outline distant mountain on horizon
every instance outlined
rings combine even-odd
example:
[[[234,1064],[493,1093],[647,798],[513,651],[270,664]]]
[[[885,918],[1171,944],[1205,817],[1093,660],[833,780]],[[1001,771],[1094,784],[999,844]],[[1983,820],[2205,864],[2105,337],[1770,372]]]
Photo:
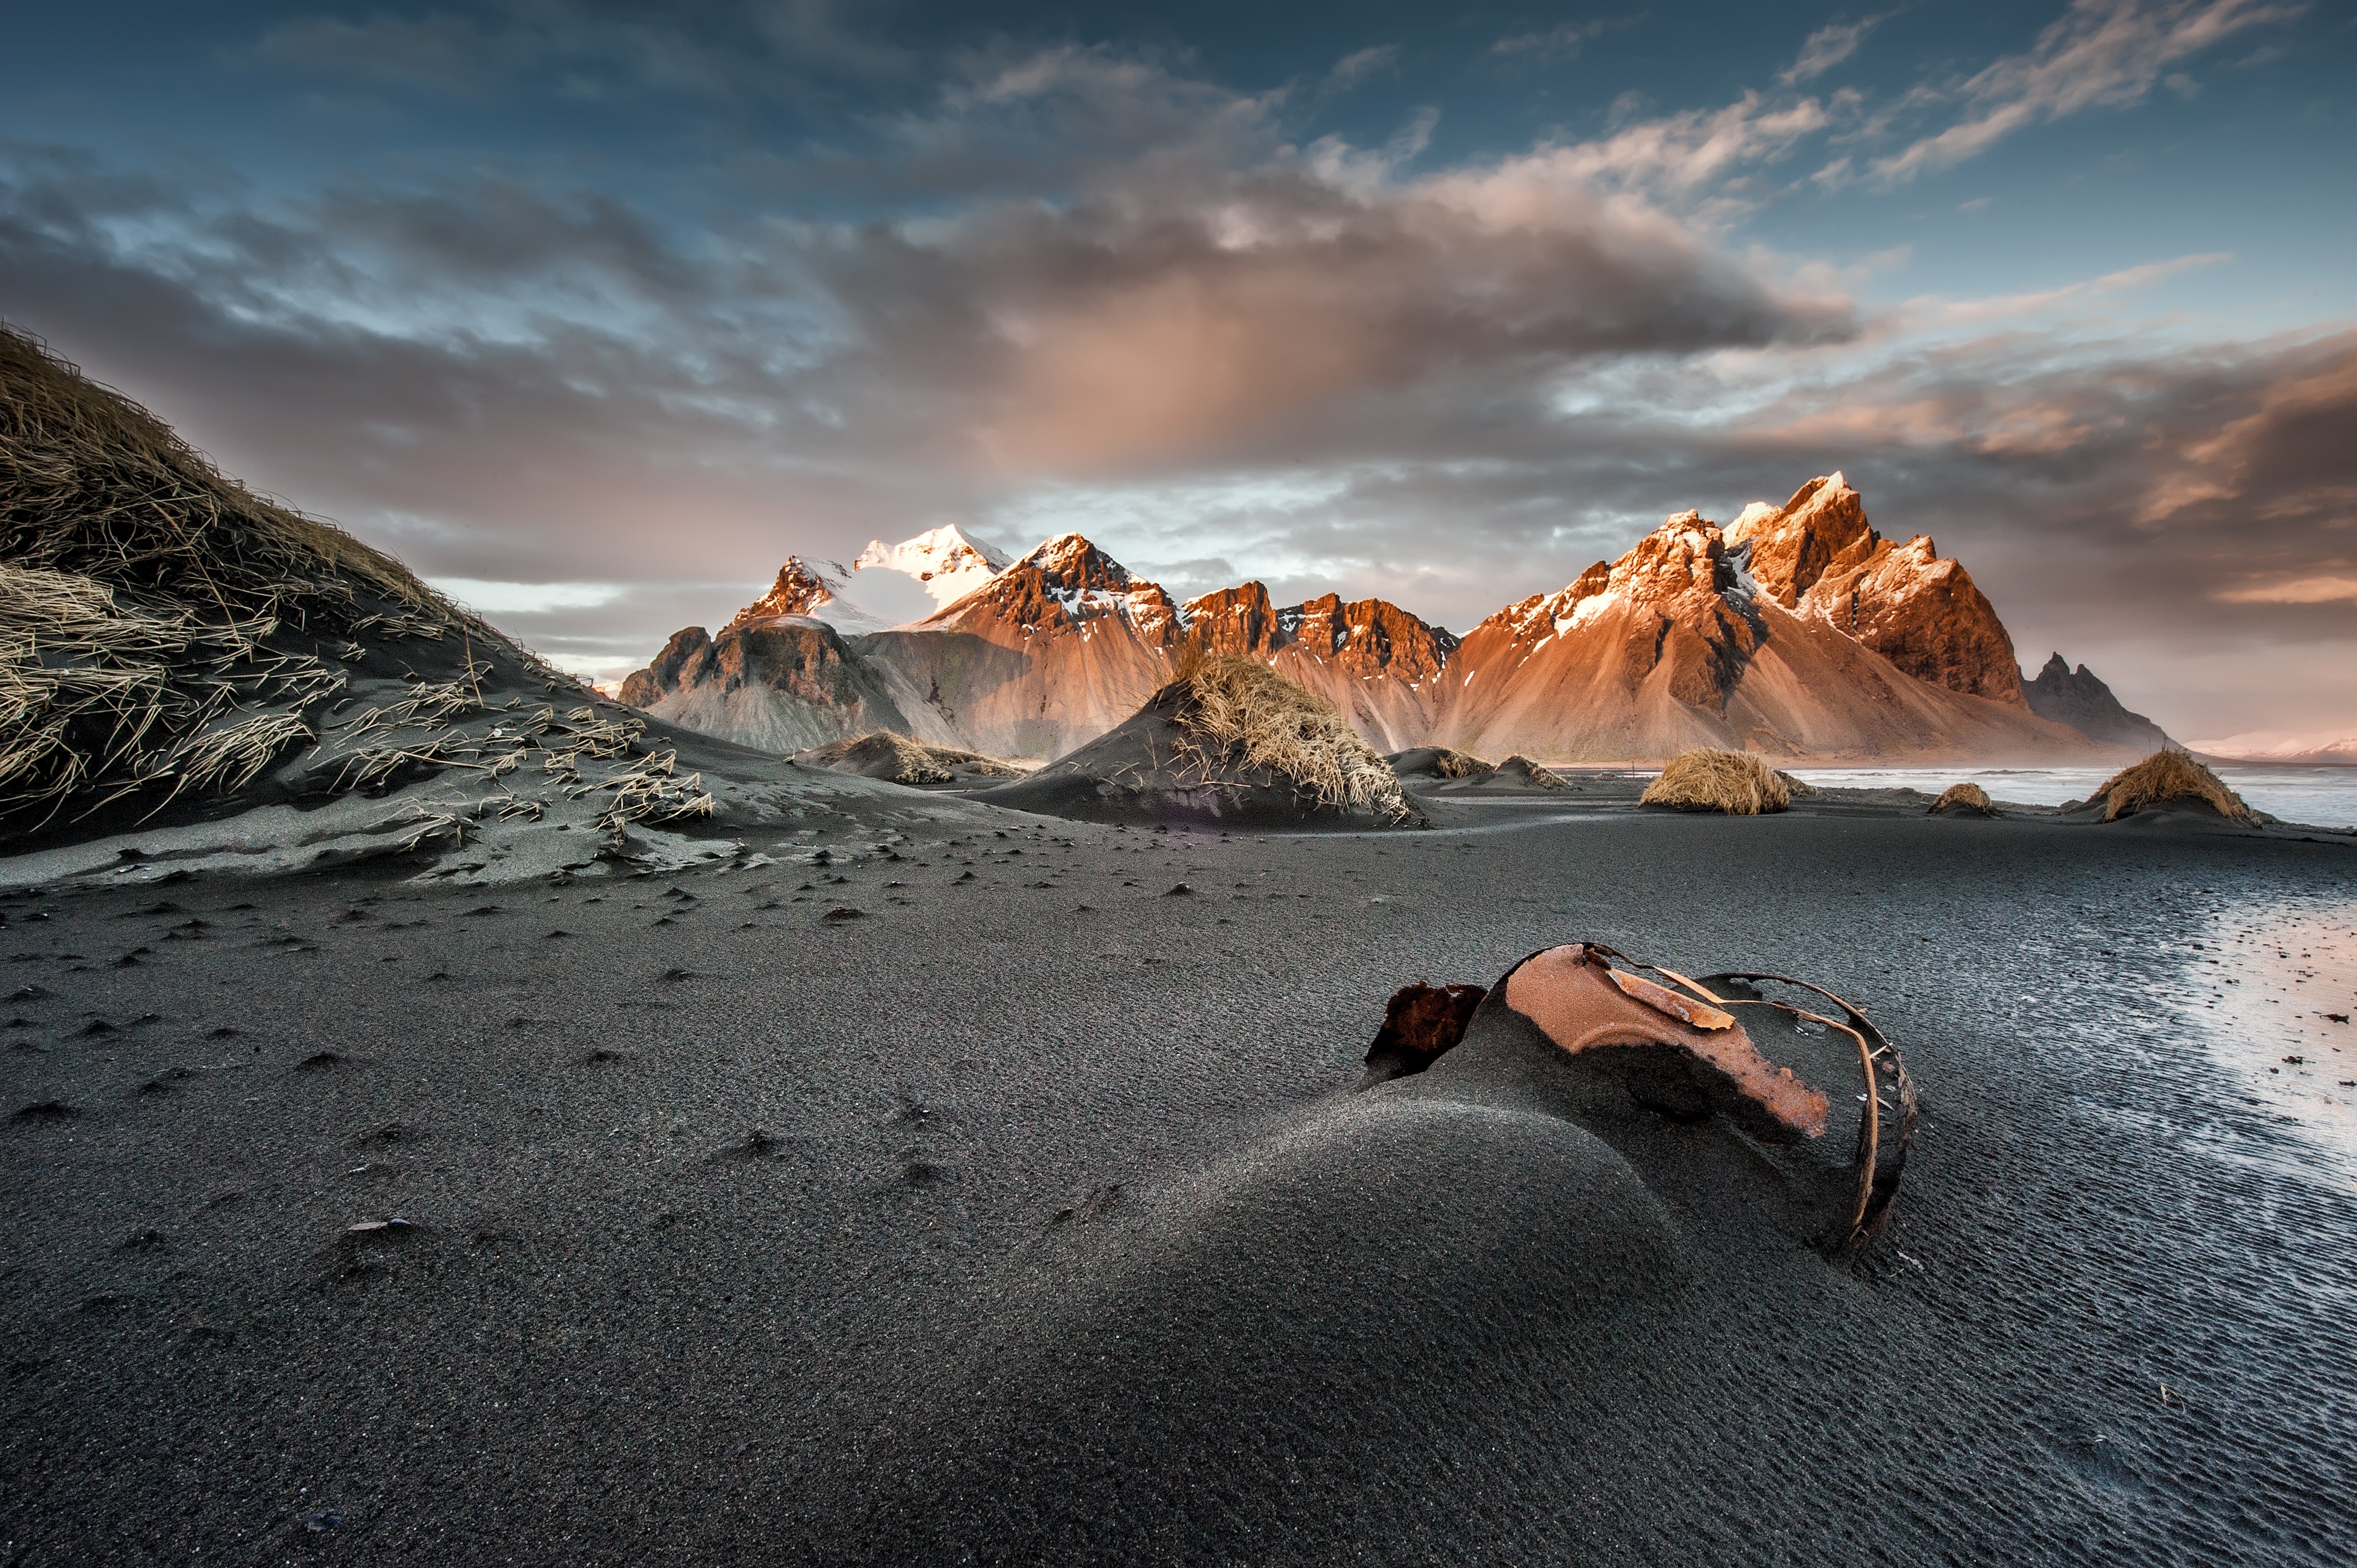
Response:
[[[1257,658],[1331,701],[1382,751],[1427,745],[1576,760],[1660,758],[1697,744],[1748,749],[1790,762],[2105,761],[2138,745],[2118,723],[2100,736],[2040,708],[2047,689],[2022,678],[2008,633],[1965,569],[1921,535],[1900,544],[1872,529],[1858,493],[1837,473],[1812,479],[1781,506],[1753,502],[1726,529],[1691,510],[1672,516],[1615,561],[1596,563],[1564,589],[1505,607],[1460,639],[1386,601],[1328,596],[1279,607],[1258,581],[1177,602],[1078,533],[1059,535],[1013,561],[958,530],[938,529],[895,547],[874,542],[852,568],[789,558],[773,586],[713,636],[689,627],[622,686],[623,700],[670,721],[772,749],[794,749],[880,727],[999,756],[1056,757],[1107,732],[1136,712],[1190,647]],[[893,575],[923,585],[916,614],[885,626],[863,585]],[[2092,674],[2063,671],[2083,714],[2134,721]]]
[[[2082,662],[2074,671],[2061,653],[2055,651],[2035,679],[2025,683],[2024,692],[2031,709],[2043,716],[2069,725],[2096,740],[2145,752],[2180,746],[2147,717],[2126,709],[2105,684]]]
[[[2312,736],[2258,745],[2246,736],[2189,743],[2192,750],[2215,760],[2249,763],[2271,763],[2312,766],[2357,766],[2357,735],[2321,743],[2315,742]]]

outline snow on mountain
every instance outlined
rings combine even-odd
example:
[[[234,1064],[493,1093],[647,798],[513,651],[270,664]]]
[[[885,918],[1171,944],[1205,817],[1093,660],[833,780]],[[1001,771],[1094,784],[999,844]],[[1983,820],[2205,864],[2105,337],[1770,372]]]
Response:
[[[834,562],[809,563],[798,556],[788,556],[770,589],[742,609],[723,628],[723,635],[740,628],[785,617],[798,617],[821,620],[848,633],[882,629],[886,624],[848,596],[849,570]]]
[[[889,591],[892,604],[909,603],[911,591],[927,602],[924,608],[890,624],[916,620],[951,605],[990,581],[1013,563],[1004,552],[963,532],[956,524],[947,524],[891,545],[873,540],[852,563],[854,596],[882,607]]]
[[[921,620],[988,583],[1010,564],[1005,553],[951,523],[895,544],[872,540],[850,565],[789,556],[770,591],[737,613],[723,632],[785,615],[823,621],[845,636],[870,633]]]

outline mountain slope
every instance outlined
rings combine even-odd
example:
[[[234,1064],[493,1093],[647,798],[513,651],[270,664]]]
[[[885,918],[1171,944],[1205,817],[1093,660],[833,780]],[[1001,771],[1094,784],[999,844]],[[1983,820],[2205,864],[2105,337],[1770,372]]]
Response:
[[[2098,741],[2146,752],[2176,746],[2174,742],[2150,719],[2125,708],[2105,683],[2082,664],[2074,672],[2060,653],[2053,653],[2038,676],[2022,687],[2029,707],[2040,715],[2071,726]]]
[[[1848,615],[1822,613],[1860,600],[1902,612],[1884,619],[1918,634],[1898,641],[1901,649],[1975,644],[1975,627],[1950,639],[1919,635],[1939,624],[1913,606],[1954,596],[1954,575],[1929,567],[1930,593],[1904,593],[1913,559],[1861,532],[1862,510],[1825,507],[1772,511],[1747,542],[1768,545],[1767,582],[1751,575],[1719,528],[1692,510],[1671,518],[1616,562],[1594,565],[1566,589],[1508,607],[1468,633],[1450,671],[1453,687],[1430,740],[1469,751],[1604,760],[1665,757],[1689,746],[1706,745],[1830,760],[1965,756],[1989,759],[2090,756],[2098,749],[2077,732],[2039,718],[2020,703],[1952,689],[1915,676],[1847,628]],[[1829,579],[1848,585],[1822,600],[1811,593]]]
[[[620,701],[657,719],[765,750],[793,752],[883,729],[935,739],[951,738],[911,718],[888,683],[848,648],[835,628],[823,621],[800,616],[772,616],[748,622],[741,617],[715,639],[701,628],[687,628],[675,635],[648,669],[634,672],[621,685]]]
[[[1959,562],[1940,558],[1929,535],[1896,546],[1870,528],[1861,499],[1838,472],[1809,481],[1780,510],[1753,502],[1727,532],[1727,543],[1741,550],[1749,575],[1775,603],[1804,618],[1819,618],[1921,681],[1961,693],[2026,708],[2013,644],[1991,605]]]

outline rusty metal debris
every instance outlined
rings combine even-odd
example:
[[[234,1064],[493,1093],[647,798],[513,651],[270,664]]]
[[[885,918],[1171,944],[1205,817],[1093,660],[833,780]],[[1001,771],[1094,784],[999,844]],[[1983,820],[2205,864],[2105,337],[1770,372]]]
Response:
[[[1738,1009],[1762,1008],[1837,1033],[1856,1046],[1864,1090],[1854,1154],[1855,1191],[1828,1240],[1839,1251],[1860,1248],[1883,1230],[1900,1185],[1919,1111],[1916,1090],[1898,1049],[1862,1011],[1822,986],[1764,971],[1714,976],[1715,983],[1785,985],[1824,998],[1841,1016],[1771,997],[1723,995],[1686,975],[1591,942],[1547,948],[1523,961],[1501,983],[1502,1000],[1568,1054],[1618,1063],[1611,1070],[1641,1103],[1676,1116],[1696,1116],[1717,1112],[1764,1143],[1792,1143],[1824,1135],[1829,1111],[1826,1096],[1763,1056],[1740,1024]],[[1459,1042],[1488,993],[1479,985],[1404,986],[1390,1000],[1383,1027],[1367,1053],[1363,1088],[1424,1070]]]
[[[1612,1063],[1610,1072],[1640,1103],[1674,1117],[1695,1118],[1717,1112],[1764,1143],[1787,1144],[1822,1136],[1828,1122],[1826,1097],[1764,1057],[1717,999],[1694,987],[1698,1003],[1609,963],[1619,954],[1598,945],[1569,944],[1542,950],[1517,966],[1505,982],[1505,1001],[1568,1054]]]
[[[1729,972],[1724,978],[1749,985],[1764,981],[1810,992],[1832,1003],[1845,1016],[1839,1020],[1795,1004],[1767,998],[1721,998],[1694,980],[1657,965],[1638,963],[1608,948],[1590,949],[1662,975],[1717,1008],[1754,1006],[1780,1011],[1843,1033],[1857,1047],[1863,1083],[1862,1108],[1854,1161],[1857,1177],[1855,1199],[1837,1243],[1844,1251],[1865,1245],[1883,1230],[1900,1185],[1920,1108],[1917,1092],[1899,1050],[1862,1011],[1832,992],[1810,983],[1773,972]]]

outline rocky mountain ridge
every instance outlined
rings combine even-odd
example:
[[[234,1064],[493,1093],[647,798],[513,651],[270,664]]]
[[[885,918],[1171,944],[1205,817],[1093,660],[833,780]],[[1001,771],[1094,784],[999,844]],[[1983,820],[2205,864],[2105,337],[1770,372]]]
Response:
[[[2083,663],[2074,671],[2059,652],[2054,652],[2036,678],[2023,684],[2026,702],[2040,715],[2069,725],[2099,741],[2146,752],[2178,744],[2144,714],[2127,711],[2105,684]]]
[[[849,598],[845,578],[790,559],[774,586],[713,638],[689,628],[625,686],[625,699],[656,715],[760,746],[811,745],[877,727],[997,755],[1055,757],[1115,727],[1165,682],[1189,648],[1259,658],[1333,703],[1382,751],[1423,745],[1596,760],[1660,757],[1697,743],[1736,746],[1793,760],[2094,760],[2130,742],[2091,734],[2039,709],[2015,662],[2010,637],[1967,571],[1922,535],[1899,544],[1873,530],[1858,493],[1837,473],[1811,480],[1781,507],[1754,502],[1727,529],[1691,510],[1672,516],[1613,562],[1598,562],[1561,590],[1508,605],[1460,639],[1386,601],[1326,596],[1282,607],[1257,581],[1178,602],[1078,533],[1060,535],[1011,562],[951,529],[861,557],[946,559],[969,587],[920,618],[863,631],[829,607]]]

